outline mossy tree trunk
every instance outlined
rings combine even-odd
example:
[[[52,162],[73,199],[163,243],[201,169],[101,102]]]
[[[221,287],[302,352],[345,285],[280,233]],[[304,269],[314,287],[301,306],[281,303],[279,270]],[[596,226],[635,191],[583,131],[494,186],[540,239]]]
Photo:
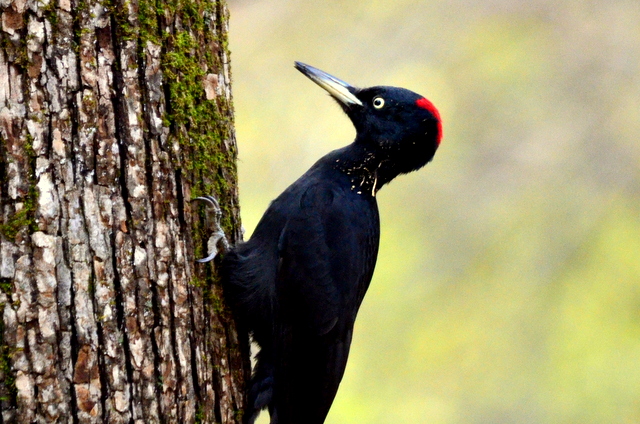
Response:
[[[193,257],[203,256],[210,223],[203,206],[189,200],[205,193],[217,197],[222,208],[222,226],[231,244],[239,239],[234,137],[227,47],[227,9],[217,0],[102,0],[0,0],[1,19],[0,72],[0,196],[1,200],[0,249],[0,423],[90,422],[139,423],[240,422],[243,381],[247,373],[246,347],[239,343],[231,318],[221,302],[215,267],[196,264]]]

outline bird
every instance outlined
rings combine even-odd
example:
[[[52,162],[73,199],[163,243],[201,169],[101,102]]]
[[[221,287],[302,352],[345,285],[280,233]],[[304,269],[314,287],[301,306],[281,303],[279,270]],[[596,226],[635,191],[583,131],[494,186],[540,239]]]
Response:
[[[221,279],[224,295],[238,323],[238,328],[250,335],[259,348],[251,379],[247,385],[247,401],[243,421],[248,424],[253,424],[263,409],[269,409],[270,424],[320,424],[324,422],[334,399],[346,367],[356,316],[372,278],[379,248],[380,226],[376,195],[381,188],[399,175],[418,170],[431,161],[442,140],[442,124],[440,114],[431,101],[407,89],[387,86],[357,88],[323,71],[296,61],[294,67],[329,93],[350,119],[356,130],[355,140],[346,146],[326,154],[270,204],[249,240],[230,249],[221,260]]]

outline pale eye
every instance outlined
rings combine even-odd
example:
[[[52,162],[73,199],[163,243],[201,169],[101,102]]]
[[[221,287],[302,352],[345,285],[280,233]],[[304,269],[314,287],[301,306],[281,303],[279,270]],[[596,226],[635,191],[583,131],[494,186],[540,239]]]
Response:
[[[384,106],[385,102],[383,98],[381,97],[377,97],[373,99],[373,105],[376,109],[380,109]]]

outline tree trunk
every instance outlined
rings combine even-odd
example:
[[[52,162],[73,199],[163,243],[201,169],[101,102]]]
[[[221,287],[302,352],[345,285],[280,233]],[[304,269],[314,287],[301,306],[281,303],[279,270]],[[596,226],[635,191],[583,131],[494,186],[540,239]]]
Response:
[[[240,343],[216,282],[215,266],[196,265],[194,257],[205,256],[205,242],[212,225],[203,205],[189,202],[196,196],[214,194],[222,207],[222,226],[231,244],[240,239],[228,52],[226,46],[228,12],[218,0],[103,0],[0,0],[2,19],[0,54],[0,196],[1,200],[0,253],[0,423],[103,422],[125,423],[190,422],[240,423],[247,366],[246,343]]]

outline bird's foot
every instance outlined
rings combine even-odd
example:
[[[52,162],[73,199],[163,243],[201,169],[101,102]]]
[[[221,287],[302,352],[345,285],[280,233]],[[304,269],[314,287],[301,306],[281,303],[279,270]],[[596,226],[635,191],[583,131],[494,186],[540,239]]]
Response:
[[[209,255],[206,257],[201,259],[197,259],[196,262],[205,263],[214,259],[221,251],[225,251],[229,249],[229,242],[221,226],[221,221],[222,213],[218,201],[212,196],[202,196],[191,200],[200,200],[209,204],[212,208],[214,212],[214,218],[213,220],[214,230],[207,243],[207,248]],[[220,244],[221,249],[217,249],[219,244]]]

